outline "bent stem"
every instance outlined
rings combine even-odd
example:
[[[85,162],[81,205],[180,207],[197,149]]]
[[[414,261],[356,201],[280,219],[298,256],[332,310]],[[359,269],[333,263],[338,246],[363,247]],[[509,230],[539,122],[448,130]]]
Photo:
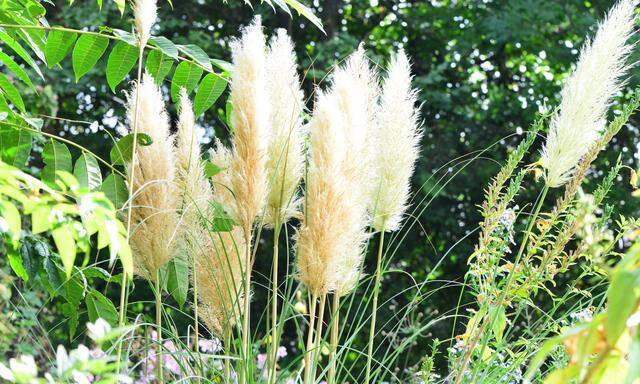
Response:
[[[497,303],[497,307],[501,306],[509,289],[518,265],[530,238],[533,228],[541,209],[549,189],[548,184],[545,184],[537,203],[533,214],[530,218],[524,237],[514,261],[512,270],[508,275],[504,288],[502,288]],[[471,344],[467,346],[463,360],[455,380],[454,384],[460,384],[462,380],[465,370],[469,362],[472,352],[485,329],[493,329],[497,316],[493,316],[490,310],[489,318],[484,317],[479,330],[473,339]],[[481,357],[489,339],[485,336],[480,353]],[[489,323],[487,323],[486,319],[489,319]]]
[[[157,345],[156,371],[157,381],[159,384],[163,384],[162,347],[162,335],[161,322],[162,322],[161,307],[162,306],[161,299],[160,270],[159,269],[156,273],[155,289],[156,309]]]
[[[315,322],[315,315],[318,296],[315,294],[312,295],[309,316],[309,326],[306,345],[304,365],[304,384],[310,384],[311,368],[311,353],[313,345],[313,337]]]
[[[336,368],[336,361],[337,349],[339,337],[339,327],[340,321],[339,316],[340,296],[336,293],[334,293],[332,302],[331,317],[331,324],[330,349],[329,364],[327,384],[335,384]]]
[[[368,347],[366,370],[366,376],[365,383],[370,383],[371,366],[373,350],[373,344],[375,335],[379,292],[381,276],[383,248],[385,232],[383,227],[380,233],[380,239],[378,248],[376,270],[374,284],[374,288],[372,309],[372,313],[369,336]]]
[[[280,228],[279,223],[276,223],[274,230],[273,261],[272,274],[273,272],[272,281],[272,305],[271,309],[272,313],[271,319],[272,321],[271,325],[272,329],[271,336],[271,352],[269,362],[270,366],[269,375],[269,383],[274,384],[276,381],[276,375],[277,355],[279,342],[278,337],[278,278],[279,237]]]

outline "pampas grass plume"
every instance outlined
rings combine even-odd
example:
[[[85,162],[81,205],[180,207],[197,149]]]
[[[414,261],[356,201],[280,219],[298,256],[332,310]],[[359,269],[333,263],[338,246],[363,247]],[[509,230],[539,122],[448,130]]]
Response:
[[[566,183],[571,177],[577,164],[595,142],[606,122],[606,114],[613,96],[620,91],[624,83],[621,79],[629,68],[625,62],[633,46],[627,42],[633,31],[635,23],[634,13],[635,9],[634,0],[622,0],[614,6],[600,25],[595,37],[582,48],[577,66],[564,85],[561,95],[562,99],[559,112],[552,117],[547,141],[542,153],[542,163],[546,170],[546,182],[551,187],[557,187]]]
[[[140,46],[144,47],[147,43],[150,37],[151,29],[157,18],[157,4],[156,0],[135,0],[133,7],[135,26]]]
[[[377,184],[372,197],[372,227],[377,231],[393,231],[398,229],[405,211],[410,189],[410,179],[414,170],[414,166],[419,154],[419,145],[421,134],[419,127],[419,112],[416,108],[417,94],[411,87],[411,70],[409,60],[402,49],[392,59],[389,65],[388,73],[383,87],[379,109],[377,113],[377,122],[373,135],[373,149],[374,179]]]
[[[269,101],[266,91],[265,48],[265,37],[263,33],[260,18],[256,17],[253,23],[243,31],[241,39],[232,44],[233,69],[230,90],[230,96],[233,107],[232,122],[234,132],[232,154],[229,167],[231,188],[235,196],[235,203],[232,210],[234,218],[248,235],[257,216],[262,213],[268,192],[267,179],[265,168],[267,157],[266,148],[268,140],[269,120]]]
[[[136,99],[139,98],[138,111],[138,132],[149,135],[154,142],[148,146],[137,146],[136,162],[127,166],[129,180],[133,180],[132,191],[133,189],[131,216],[133,226],[130,241],[134,256],[135,272],[147,279],[154,281],[158,270],[175,255],[175,233],[179,221],[177,209],[180,200],[175,183],[176,171],[175,167],[176,161],[172,136],[170,135],[169,118],[165,109],[162,94],[151,75],[145,74],[142,81],[128,96],[127,110],[129,121],[134,121]]]
[[[276,35],[271,41],[266,60],[267,72],[267,93],[272,105],[270,112],[270,123],[271,127],[268,150],[268,158],[266,166],[269,185],[269,191],[265,215],[265,224],[272,226],[283,223],[295,215],[300,201],[295,194],[304,169],[304,139],[302,129],[302,115],[304,104],[303,96],[297,71],[296,59],[292,42],[285,29],[279,29]]]

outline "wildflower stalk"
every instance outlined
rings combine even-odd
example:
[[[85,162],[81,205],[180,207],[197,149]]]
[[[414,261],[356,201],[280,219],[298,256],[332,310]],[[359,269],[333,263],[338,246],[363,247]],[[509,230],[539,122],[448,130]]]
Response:
[[[339,311],[340,305],[340,297],[338,294],[334,294],[332,299],[331,322],[330,350],[328,375],[327,384],[335,384],[336,368],[336,359],[339,334],[340,315]]]
[[[317,294],[313,294],[311,300],[309,315],[309,326],[306,345],[304,365],[304,384],[310,384],[311,370],[311,355],[313,346],[314,336],[315,318],[317,302],[318,298]]]
[[[378,300],[381,276],[383,248],[385,231],[383,229],[380,233],[380,237],[377,255],[376,274],[375,274],[373,298],[372,311],[368,345],[365,383],[370,383],[371,368],[371,364],[373,352],[373,344],[375,335],[378,304]]]
[[[497,307],[501,306],[505,299],[510,286],[525,249],[531,236],[534,226],[550,187],[546,182],[528,224],[517,254],[514,260],[513,267],[507,277],[506,283],[502,289],[497,302]],[[478,341],[483,334],[487,326],[492,330],[497,317],[490,314],[488,318],[484,316],[481,326],[470,344],[465,346],[466,350],[462,363],[455,379],[454,384],[460,384],[464,375],[465,370],[469,362],[472,353]],[[482,356],[488,340],[488,338],[485,338],[479,355]],[[490,321],[487,323],[487,318]]]

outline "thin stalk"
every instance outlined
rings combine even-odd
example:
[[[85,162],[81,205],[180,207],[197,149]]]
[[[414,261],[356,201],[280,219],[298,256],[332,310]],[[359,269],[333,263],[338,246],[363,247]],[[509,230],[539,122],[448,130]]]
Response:
[[[273,273],[272,280],[272,305],[271,309],[272,313],[271,319],[272,321],[271,328],[272,326],[271,339],[271,355],[269,360],[270,364],[269,383],[275,384],[276,380],[276,371],[278,347],[279,343],[278,336],[278,269],[279,247],[279,225],[277,221],[274,230],[273,261],[273,265],[272,269]]]
[[[508,274],[506,284],[501,290],[497,305],[501,306],[509,289],[518,265],[531,235],[533,228],[541,209],[550,186],[546,184],[535,207],[534,212],[529,221],[524,237],[514,261],[512,271]],[[457,374],[454,384],[460,384],[474,348],[487,325],[492,330],[496,317],[490,315],[490,320],[489,325],[484,319],[477,336],[467,348],[460,368]],[[485,338],[480,355],[484,352],[488,338]]]
[[[231,376],[230,362],[231,348],[231,337],[232,331],[230,326],[227,326],[225,330],[225,346],[227,349],[227,357],[225,360],[224,366],[225,382],[229,382],[227,381]]]
[[[329,361],[328,378],[327,380],[328,384],[335,384],[336,368],[336,361],[337,349],[339,338],[339,334],[340,314],[339,310],[340,304],[340,296],[336,293],[334,293],[332,302],[331,317],[331,321],[330,352]]]
[[[251,261],[252,256],[250,244],[251,236],[249,227],[244,229],[245,244],[247,244],[245,252],[244,300],[243,324],[242,329],[242,347],[243,369],[241,370],[240,381],[241,384],[246,384],[247,382],[248,371],[249,347],[250,319],[250,298],[251,276]]]
[[[318,297],[315,293],[312,297],[311,302],[309,316],[309,326],[307,338],[305,354],[304,379],[304,384],[310,384],[311,368],[311,356],[313,345],[313,337],[315,322],[315,315]]]
[[[161,328],[162,324],[161,305],[162,307],[161,298],[160,273],[159,269],[156,273],[155,289],[156,311],[157,342],[156,370],[157,382],[161,384],[163,383],[163,377],[162,354],[162,330]]]
[[[197,357],[200,365],[201,362],[199,348],[199,321],[198,298],[198,283],[196,271],[196,254],[192,258],[193,287],[194,295],[193,303],[194,309],[194,350]],[[200,383],[200,379],[198,376],[197,382]]]
[[[316,325],[316,331],[315,340],[313,348],[314,350],[313,354],[312,377],[312,382],[315,382],[316,376],[316,367],[317,367],[321,350],[322,334],[323,327],[324,323],[324,316],[326,301],[327,294],[326,293],[321,296],[320,301],[319,312],[318,319]]]
[[[123,271],[121,279],[121,287],[119,309],[119,326],[122,327],[126,318],[127,296],[127,282],[128,284],[126,273]],[[132,159],[132,164],[135,164],[136,154],[137,133],[138,129],[139,113],[140,89],[136,93],[136,99],[134,109],[133,136]],[[131,235],[131,227],[132,213],[134,172],[132,172],[129,188],[129,200],[127,216],[127,240],[129,240]],[[142,77],[142,66],[144,51],[144,46],[140,44],[139,48],[137,78],[137,84],[140,85]],[[118,361],[118,374],[120,371],[120,365],[122,349],[122,341],[118,345],[117,355]]]
[[[380,239],[378,248],[377,259],[376,272],[374,284],[374,288],[372,309],[372,313],[369,336],[367,358],[365,383],[370,383],[371,365],[373,350],[373,344],[375,335],[378,304],[378,300],[382,268],[382,259],[385,233],[384,229],[380,233]]]

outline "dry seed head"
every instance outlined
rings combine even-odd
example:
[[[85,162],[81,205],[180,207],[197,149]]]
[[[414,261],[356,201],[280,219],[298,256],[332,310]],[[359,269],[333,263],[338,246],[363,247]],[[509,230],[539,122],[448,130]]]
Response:
[[[147,43],[150,37],[151,29],[157,18],[157,5],[156,0],[135,0],[133,7],[136,32],[140,45],[144,47]]]
[[[139,99],[138,110],[138,133],[148,134],[154,142],[148,146],[136,145],[136,162],[127,166],[128,179],[133,181],[132,210],[131,214],[132,228],[130,242],[134,255],[134,265],[137,273],[147,279],[154,280],[158,270],[175,255],[176,244],[175,233],[179,220],[177,210],[180,199],[175,183],[176,172],[175,168],[176,160],[172,138],[169,132],[169,118],[166,112],[161,91],[154,83],[153,77],[145,73],[142,83],[136,86],[128,96],[127,110],[129,121],[133,126],[136,99]]]
[[[627,71],[628,67],[626,60],[634,46],[627,43],[635,24],[635,9],[634,0],[622,0],[613,7],[599,27],[594,39],[582,48],[576,68],[564,84],[559,112],[552,117],[547,141],[542,153],[542,163],[546,170],[546,182],[551,188],[563,185],[571,178],[577,164],[598,138],[606,123],[606,114],[614,95],[620,91],[624,83],[621,79]]]
[[[416,107],[417,95],[416,91],[411,88],[411,70],[409,60],[402,49],[392,59],[389,65],[388,74],[383,86],[380,105],[376,115],[377,119],[372,141],[375,189],[371,201],[372,227],[377,231],[393,231],[398,229],[407,206],[410,190],[410,181],[419,152],[419,144],[422,133],[419,127],[419,112]]]
[[[304,169],[304,135],[301,115],[304,107],[303,93],[300,87],[300,81],[297,72],[297,65],[292,41],[284,29],[279,29],[276,35],[271,41],[266,60],[267,76],[267,91],[268,97],[271,102],[270,119],[271,130],[269,135],[268,156],[266,167],[269,186],[265,216],[265,223],[270,226],[284,223],[296,214],[299,202],[296,191]]]
[[[265,204],[268,190],[265,168],[267,158],[266,149],[269,131],[269,101],[266,91],[265,50],[265,39],[262,29],[260,18],[256,17],[253,23],[243,31],[241,39],[232,43],[233,69],[230,90],[230,96],[233,107],[232,122],[234,133],[232,155],[229,169],[231,188],[235,196],[234,218],[246,232],[250,231],[255,219],[262,211]]]

